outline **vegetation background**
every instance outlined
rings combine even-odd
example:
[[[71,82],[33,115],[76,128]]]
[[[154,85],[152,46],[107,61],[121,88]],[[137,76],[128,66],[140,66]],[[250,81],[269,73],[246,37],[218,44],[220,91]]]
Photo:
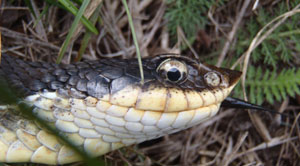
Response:
[[[19,0],[0,0],[0,29],[2,37],[2,52],[32,61],[44,61],[60,63],[69,63],[86,59],[115,58],[113,57],[131,58],[136,57],[136,47],[131,34],[136,35],[142,57],[154,56],[161,53],[178,53],[196,58],[203,62],[243,71],[243,79],[233,93],[235,97],[249,99],[249,101],[275,110],[285,114],[285,116],[272,114],[265,112],[250,112],[233,109],[224,109],[211,120],[187,130],[138,145],[121,149],[108,154],[98,159],[105,161],[106,165],[279,165],[300,165],[300,131],[299,127],[300,93],[300,0],[210,0],[127,0],[132,20],[127,15],[122,1],[102,0]],[[134,32],[131,31],[130,22],[134,25]],[[70,165],[84,165],[82,162]]]

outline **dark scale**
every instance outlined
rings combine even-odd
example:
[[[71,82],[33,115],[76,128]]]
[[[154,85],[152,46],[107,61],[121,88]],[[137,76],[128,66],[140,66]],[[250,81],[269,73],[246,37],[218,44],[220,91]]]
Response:
[[[53,81],[49,83],[48,86],[51,90],[56,90],[64,87],[63,83],[58,81]]]
[[[78,71],[78,69],[74,68],[67,70],[67,74],[72,75],[70,76],[77,75]]]
[[[46,68],[50,68],[50,66],[47,62],[43,63],[39,62],[27,62],[28,64],[29,65],[33,67],[34,68],[42,68],[42,67]]]
[[[102,75],[107,78],[112,79],[116,79],[122,76],[123,74],[124,76],[123,70],[118,68],[112,68],[110,69],[104,70],[101,72],[101,76]]]
[[[140,79],[140,71],[135,69],[135,68],[129,66],[129,68],[128,66],[125,70],[126,75],[131,76],[138,79],[139,77]]]
[[[89,73],[86,73],[85,77],[87,78],[85,79],[91,80],[100,74],[100,72],[98,71],[90,71]]]
[[[81,78],[77,75],[73,75],[69,78],[68,83],[69,84],[73,86],[75,86],[78,82],[80,79]]]
[[[165,55],[143,59],[143,64],[145,83],[142,87],[140,77],[140,72],[137,59],[102,59],[94,61],[86,61],[75,63],[68,65],[60,65],[42,62],[30,62],[16,59],[16,57],[3,54],[0,69],[0,74],[7,80],[11,82],[13,86],[21,90],[32,93],[44,90],[53,91],[57,91],[61,96],[68,97],[83,98],[89,96],[100,98],[107,94],[114,93],[123,89],[127,86],[132,84],[141,86],[142,90],[149,90],[149,87],[174,87],[180,89],[191,89],[201,91],[208,88],[203,80],[203,77],[198,75],[208,72],[205,68],[199,70],[199,63],[183,56],[173,56]],[[169,59],[174,59],[182,63],[189,72],[176,68],[169,68],[164,77],[157,73],[157,69],[160,65],[160,64]]]
[[[77,84],[76,87],[76,89],[80,91],[85,92],[87,91],[87,86],[88,80],[86,79],[80,79]]]
[[[137,80],[136,80],[131,77],[127,76],[125,76],[115,79],[112,81],[110,89],[111,89],[111,93],[113,93],[118,92],[118,91],[123,89],[124,88],[128,85],[130,85],[137,82]]]
[[[74,98],[76,98],[83,99],[87,97],[87,95],[86,94],[82,92],[77,90],[78,89],[72,88],[71,88],[69,92],[70,96]]]
[[[106,78],[99,75],[100,76],[98,76],[91,80],[87,83],[87,93],[91,96],[98,98],[102,98],[105,94],[108,94],[110,90],[109,91],[109,86],[110,80]]]
[[[89,64],[88,64],[84,62],[79,62],[75,63],[76,68],[79,69],[90,68]]]
[[[41,63],[43,68],[49,69],[53,69],[53,66],[48,63]],[[35,64],[35,62],[28,63],[31,65],[34,66]],[[38,61],[37,64],[40,64]],[[36,67],[37,67],[37,66],[36,65]]]
[[[65,74],[66,73],[65,70],[64,70],[60,68],[56,69],[55,69],[52,74],[56,76]]]
[[[90,71],[91,73],[91,69],[89,68],[83,68],[79,70],[78,74],[81,79],[85,78],[85,75],[89,73]]]
[[[39,80],[34,80],[29,83],[29,88],[33,90],[34,91],[38,91],[44,89],[48,88],[47,87],[46,84],[42,82]]]
[[[49,73],[44,74],[41,78],[41,81],[45,83],[49,83],[49,82],[57,80],[55,79],[57,78],[53,75]]]
[[[66,74],[62,74],[62,75],[57,76],[57,80],[61,82],[65,82],[69,79],[70,75]]]
[[[73,64],[69,64],[67,65],[61,65],[62,68],[66,70],[75,69],[77,67]]]

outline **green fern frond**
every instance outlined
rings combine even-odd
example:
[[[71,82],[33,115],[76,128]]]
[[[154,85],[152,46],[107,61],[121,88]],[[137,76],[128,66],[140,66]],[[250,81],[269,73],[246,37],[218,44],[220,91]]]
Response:
[[[273,54],[274,48],[274,46],[270,44],[265,42],[266,43],[262,43],[262,47],[261,52],[264,57],[264,63],[270,65],[274,68],[276,68],[278,58],[277,56]]]
[[[264,73],[261,67],[256,68],[252,66],[253,67],[249,67],[246,84],[246,88],[249,88],[249,97],[251,102],[261,104],[265,98],[267,102],[273,104],[275,100],[280,101],[286,98],[288,95],[293,97],[297,94],[300,94],[300,88],[299,90],[300,82],[300,69],[290,68],[292,69],[284,69],[279,73],[275,70],[271,71],[267,69]]]
[[[249,66],[247,73],[247,79],[245,83],[245,87],[250,101],[257,104],[261,104],[264,102],[274,103],[274,101],[280,101],[284,99],[288,96],[295,96],[295,94],[300,94],[300,70],[295,61],[300,50],[300,26],[299,22],[300,16],[299,13],[286,20],[286,22],[277,28],[267,37],[265,41],[260,44],[251,54],[251,62],[252,66]],[[279,2],[271,8],[266,7],[258,10],[259,14],[250,18],[249,22],[245,26],[239,33],[236,48],[236,54],[240,55],[246,50],[257,33],[264,25],[276,17],[290,10],[300,3],[300,0],[294,0],[298,2],[286,4],[286,1]],[[236,89],[235,96],[242,98],[242,90],[240,84]],[[295,66],[295,68],[289,69],[282,69],[291,66]]]
[[[276,69],[277,65],[282,63],[290,64],[293,58],[293,51],[299,52],[300,44],[300,27],[299,23],[300,15],[296,14],[290,18],[283,24],[276,29],[271,35],[267,37],[265,41],[257,48],[253,52],[251,57],[254,63],[263,61],[263,63],[269,65]],[[246,27],[241,29],[238,36],[237,48],[236,53],[240,55],[242,51],[240,50],[246,50],[249,45],[250,45],[251,41],[257,33],[264,25],[272,20],[276,16],[278,16],[288,11],[295,6],[300,3],[300,0],[294,0],[298,3],[291,3],[289,7],[285,2],[280,2],[276,7],[270,8],[261,8],[258,15],[251,17],[249,23],[245,24]]]
[[[212,5],[217,2],[213,1],[201,0],[167,0],[166,3],[168,6],[167,11],[166,9],[165,17],[168,21],[168,28],[172,38],[176,38],[177,34],[177,27],[180,26],[183,30],[186,35],[188,40],[192,41],[196,34],[198,29],[204,28],[207,22],[207,14],[206,14],[211,5]],[[222,1],[217,3],[223,4],[221,3],[225,0],[223,0]]]

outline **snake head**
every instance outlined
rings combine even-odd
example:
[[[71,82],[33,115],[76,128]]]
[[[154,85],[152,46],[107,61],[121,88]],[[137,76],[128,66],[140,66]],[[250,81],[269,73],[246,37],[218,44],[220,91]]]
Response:
[[[232,70],[224,68],[219,68],[215,66],[199,62],[193,59],[184,56],[176,55],[162,55],[152,59],[149,64],[149,61],[146,66],[150,67],[152,70],[152,74],[155,75],[157,80],[165,86],[173,87],[177,87],[183,89],[187,89],[199,91],[199,92],[207,89],[211,90],[221,88],[225,88],[234,87],[240,78],[242,73],[239,71]]]
[[[147,85],[142,88],[145,91],[150,91],[153,93],[157,91],[157,94],[167,94],[162,98],[166,98],[166,102],[160,108],[153,108],[153,110],[161,110],[165,112],[171,112],[192,110],[213,105],[219,105],[230,93],[237,83],[241,76],[241,72],[224,68],[220,68],[210,65],[201,63],[193,59],[184,56],[176,55],[161,55],[150,60],[146,66],[151,69],[152,73],[155,77],[155,80],[147,82],[151,86],[150,90]],[[143,109],[150,109],[152,108],[144,106]],[[165,101],[164,99],[158,99],[161,101]]]

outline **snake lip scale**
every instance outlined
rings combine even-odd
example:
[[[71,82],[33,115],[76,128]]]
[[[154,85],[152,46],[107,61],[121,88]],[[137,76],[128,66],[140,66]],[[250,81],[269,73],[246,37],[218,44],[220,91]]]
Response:
[[[100,156],[116,149],[156,138],[191,127],[209,119],[217,113],[221,104],[231,92],[241,76],[241,72],[217,67],[200,63],[195,60],[184,56],[167,54],[143,59],[143,64],[145,83],[140,85],[139,67],[136,59],[103,59],[95,61],[85,61],[72,64],[60,65],[43,62],[28,62],[3,53],[0,69],[0,80],[9,84],[11,88],[18,92],[18,97],[27,104],[35,108],[31,111],[42,120],[57,129],[59,133],[64,135],[76,146],[83,150],[92,157]],[[12,163],[21,162],[26,162],[50,164],[65,164],[82,160],[81,156],[42,126],[36,121],[25,117],[16,110],[6,109],[0,106],[0,162]]]

